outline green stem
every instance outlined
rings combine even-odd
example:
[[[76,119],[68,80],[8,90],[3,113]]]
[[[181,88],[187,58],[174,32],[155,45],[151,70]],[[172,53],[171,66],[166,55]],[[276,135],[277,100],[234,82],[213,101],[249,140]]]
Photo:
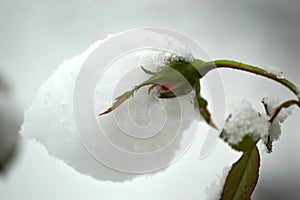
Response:
[[[232,61],[228,60],[217,60],[209,62],[205,62],[200,66],[196,66],[196,68],[203,71],[208,72],[213,69],[218,68],[228,68],[235,69],[248,72],[265,77],[273,80],[283,85],[293,92],[297,97],[300,102],[299,92],[298,88],[291,82],[287,79],[279,78],[275,75],[263,69],[250,65],[239,62]]]
[[[300,101],[294,100],[290,100],[285,102],[284,102],[277,108],[276,109],[269,121],[271,123],[273,122],[283,108],[287,108],[293,105],[298,105],[299,108],[300,106]]]

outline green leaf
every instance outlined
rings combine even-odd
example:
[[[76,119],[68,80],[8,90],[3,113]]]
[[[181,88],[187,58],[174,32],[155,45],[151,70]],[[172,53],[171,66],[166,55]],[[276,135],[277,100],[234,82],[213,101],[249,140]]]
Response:
[[[148,96],[152,90],[159,85],[156,84],[154,84],[148,88]]]
[[[172,84],[177,83],[179,84],[177,88],[175,88],[175,95],[186,94],[192,91],[194,84],[201,76],[195,67],[191,63],[183,61],[179,61],[174,63],[173,63],[168,66],[164,68],[160,71],[155,73],[145,69],[141,66],[142,69],[145,73],[153,75],[150,78],[139,85],[135,86],[132,90],[126,92],[120,96],[116,98],[112,106],[105,111],[99,114],[99,116],[109,113],[114,110],[127,100],[132,97],[137,90],[142,87],[148,85],[152,85],[147,92],[149,92],[156,86],[166,84]],[[171,98],[175,97],[173,92],[167,93],[161,98]],[[192,86],[190,87],[186,87],[188,83]],[[183,92],[179,90],[184,90],[184,94]],[[189,91],[185,91],[188,89],[189,88]]]
[[[207,124],[216,129],[218,129],[218,128],[214,123],[212,120],[211,115],[207,107],[208,106],[208,102],[202,97],[200,95],[200,85],[199,81],[198,81],[195,86],[195,94],[196,92],[195,98],[194,105],[196,109],[198,109],[202,117],[203,117]]]
[[[257,183],[258,178],[259,174],[260,159],[258,150],[255,144],[251,150],[244,152],[242,156],[232,167],[227,177],[222,193],[221,200],[251,200],[251,195],[254,190]]]
[[[134,95],[134,92],[139,88],[134,88],[133,90],[125,92],[125,93],[115,99],[115,101],[112,106],[105,111],[99,114],[99,116],[109,113],[114,110],[118,107],[128,99]]]
[[[270,132],[268,136],[267,137],[267,141],[266,139],[265,144],[267,149],[267,153],[271,153],[273,148],[273,140],[272,142],[270,137],[271,133]],[[264,107],[266,114],[271,117],[271,113],[269,111],[269,106],[264,100],[264,99],[261,101]],[[276,123],[278,123],[277,121]],[[278,128],[280,128],[279,126]]]
[[[144,68],[142,65],[141,68],[146,74],[153,75],[157,74],[155,73],[157,72],[153,72]]]

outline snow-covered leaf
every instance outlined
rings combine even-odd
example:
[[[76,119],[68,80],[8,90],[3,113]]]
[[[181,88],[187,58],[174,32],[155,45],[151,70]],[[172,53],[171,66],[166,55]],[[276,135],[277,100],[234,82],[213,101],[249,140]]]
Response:
[[[242,141],[237,144],[231,144],[229,143],[232,148],[238,151],[240,151],[245,152],[251,150],[256,144],[256,140],[255,142],[251,136],[245,136]],[[227,140],[224,136],[224,131],[222,131],[221,135],[219,136],[227,142]]]
[[[267,136],[269,133],[270,128],[270,124],[266,115],[259,113],[255,110],[252,107],[247,101],[243,100],[240,104],[236,106],[227,119],[224,125],[223,131],[220,137],[225,140],[228,144],[234,147],[234,145],[238,145],[242,143],[251,143]],[[243,141],[246,136],[252,137],[252,142],[251,140],[246,138],[244,142]]]

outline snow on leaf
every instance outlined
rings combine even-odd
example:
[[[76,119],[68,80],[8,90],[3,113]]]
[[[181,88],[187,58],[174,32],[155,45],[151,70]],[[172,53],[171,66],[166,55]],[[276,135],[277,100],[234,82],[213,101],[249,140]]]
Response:
[[[237,144],[230,144],[229,142],[229,144],[234,150],[241,151],[245,152],[253,148],[253,146],[255,146],[257,141],[253,140],[253,138],[252,137],[247,135],[248,136],[245,136],[242,140],[242,141]],[[223,139],[227,142],[228,142],[226,138],[223,136],[225,135],[224,130],[223,130],[220,136]]]
[[[242,156],[232,167],[227,177],[223,190],[221,200],[251,200],[251,195],[255,188],[258,179],[259,173],[260,159],[258,150],[255,144],[251,150],[244,152]]]
[[[227,119],[225,123],[222,137],[225,141],[231,145],[237,145],[243,141],[244,137],[248,136],[252,137],[254,141],[260,138],[266,137],[269,133],[270,124],[268,120],[267,116],[259,113],[255,110],[252,107],[247,101],[243,100],[237,107],[235,107],[231,114]]]

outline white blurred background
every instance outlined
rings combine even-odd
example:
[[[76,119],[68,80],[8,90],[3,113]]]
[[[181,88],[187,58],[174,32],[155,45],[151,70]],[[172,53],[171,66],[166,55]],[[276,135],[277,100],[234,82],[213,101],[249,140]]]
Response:
[[[300,56],[300,2],[296,0],[252,0],[248,1],[230,0],[224,1],[218,0],[204,1],[200,0],[172,1],[161,0],[141,1],[122,1],[118,0],[102,1],[91,0],[81,1],[62,0],[58,1],[42,0],[31,0],[27,1],[15,0],[6,1],[0,0],[0,72],[10,83],[13,96],[23,109],[29,106],[35,92],[40,85],[56,68],[63,60],[79,54],[95,41],[104,38],[109,34],[139,27],[159,27],[173,29],[188,35],[204,47],[212,59],[226,58],[261,66],[279,66],[290,80],[300,84],[300,70],[298,60]],[[232,163],[239,157],[221,142],[205,160],[197,160],[204,137],[200,136],[183,158],[162,173],[156,175],[143,177],[124,183],[101,182],[80,174],[60,161],[50,157],[41,145],[26,141],[20,143],[18,156],[7,173],[0,176],[0,199],[6,200],[33,199],[63,199],[148,200],[182,199],[193,200],[205,198],[205,186],[213,182],[222,171],[223,167]],[[275,144],[274,151],[271,155],[262,155],[261,174],[253,199],[300,199],[300,127],[299,123],[300,113],[296,108],[292,116],[284,123],[282,139]],[[223,79],[226,96],[226,105],[230,105],[239,99],[248,98],[256,108],[262,109],[259,100],[267,94],[284,98],[292,97],[288,91],[275,83],[243,73],[239,73],[223,69],[220,73]],[[209,173],[211,178],[203,180],[200,175]],[[210,166],[204,166],[208,163],[216,163]]]

